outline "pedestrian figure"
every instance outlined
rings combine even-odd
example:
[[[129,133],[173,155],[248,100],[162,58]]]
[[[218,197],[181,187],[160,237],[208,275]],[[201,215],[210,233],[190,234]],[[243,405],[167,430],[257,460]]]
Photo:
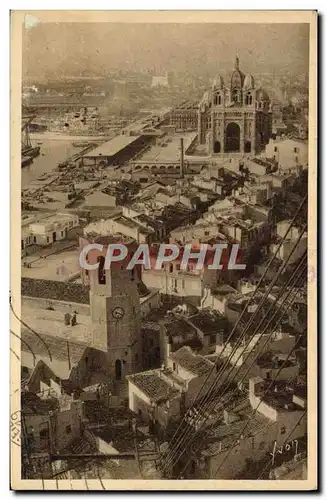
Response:
[[[71,326],[75,326],[77,322],[76,319],[76,312],[74,312],[71,318]]]
[[[64,321],[65,325],[69,326],[71,321],[71,317],[70,313],[66,313],[64,316]]]

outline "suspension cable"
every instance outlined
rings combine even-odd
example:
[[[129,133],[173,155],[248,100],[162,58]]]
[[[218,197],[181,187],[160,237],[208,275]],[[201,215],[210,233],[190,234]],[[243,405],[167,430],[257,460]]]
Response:
[[[283,265],[280,269],[263,296],[255,314],[251,318],[245,328],[242,334],[239,338],[234,347],[231,353],[221,368],[215,379],[211,384],[204,398],[204,401],[201,402],[201,407],[207,403],[208,397],[210,400],[212,389],[215,385],[215,381],[219,380],[226,367],[241,343],[244,337],[259,311],[277,280],[280,276],[286,267],[289,261],[301,239],[306,229],[306,225],[301,232],[298,239],[292,249],[287,259]],[[193,403],[195,402],[213,371],[218,362],[219,358],[218,358],[209,373],[204,383],[196,397]],[[176,449],[180,446],[185,436],[185,430],[184,432],[177,441],[175,445]],[[226,348],[231,337],[231,334],[226,342],[223,350],[221,351],[220,356]],[[171,457],[167,457],[166,460],[172,459]],[[258,291],[259,284],[256,289]],[[173,450],[169,453],[172,454]],[[233,330],[235,330],[235,326]]]
[[[279,312],[280,308],[281,310],[283,306],[282,304],[270,320],[268,324],[265,326],[264,330],[261,335],[261,338],[263,335],[270,325],[270,324],[274,318]],[[233,378],[229,383],[226,390],[225,391],[222,396],[223,397],[226,393],[229,386],[233,381],[237,375],[240,370],[240,368],[236,373]],[[215,401],[214,400],[213,405],[215,408],[219,403],[219,401]],[[271,332],[270,337],[269,335],[267,340],[266,341],[266,345],[269,341],[271,336],[272,336],[273,332]],[[212,409],[208,404],[206,410]],[[249,352],[249,353],[246,359],[249,357],[253,349]],[[288,294],[288,296],[290,295],[293,289],[292,288]],[[290,280],[294,279],[294,275],[290,278],[289,282]],[[244,374],[243,379],[244,379],[246,375],[248,372]],[[252,365],[254,364],[256,357],[253,361]],[[265,346],[264,344],[261,349],[262,350]],[[202,424],[204,419],[202,415]],[[187,441],[186,437],[183,442]],[[248,371],[250,370],[252,366],[251,365]],[[191,437],[194,439],[195,435]],[[305,256],[304,256],[302,260],[304,260]],[[279,321],[280,322],[282,318],[282,316]],[[285,285],[288,286],[288,283]],[[212,407],[212,402],[211,401],[211,405]],[[259,327],[260,329],[260,324]],[[180,455],[181,456],[182,452]]]
[[[257,354],[255,358],[247,369],[242,378],[240,382],[243,382],[253,366],[255,364],[256,360],[270,340],[275,330],[272,330],[266,341],[262,346],[260,350]],[[281,321],[283,316],[294,302],[299,289],[297,289],[292,300],[288,305],[286,310],[285,310],[280,318],[273,328],[275,329]],[[290,296],[293,291],[294,286],[288,293],[286,299]],[[234,389],[234,392],[230,395],[230,399],[232,399],[233,395],[238,391]],[[247,358],[250,356],[252,351],[249,351],[248,355],[243,364],[245,363]],[[237,374],[233,378],[229,383],[230,386]],[[183,473],[187,466],[189,461],[184,468],[182,472]],[[223,395],[224,396],[227,392],[228,386]],[[274,316],[278,314],[279,310],[277,310]],[[195,453],[201,446],[201,442],[199,446]],[[213,407],[218,406],[214,403]],[[211,408],[211,412],[212,410],[215,408]],[[283,308],[281,306],[279,309]],[[217,416],[216,420],[219,418]],[[193,440],[194,438],[196,436],[193,436]],[[273,317],[270,322],[271,323]],[[295,349],[295,345],[293,349]]]
[[[307,197],[305,197],[300,206],[296,214],[290,224],[287,230],[274,255],[271,259],[256,288],[251,295],[250,299],[247,302],[231,333],[226,341],[224,346],[213,366],[209,372],[206,378],[197,395],[194,400],[193,404],[198,398],[219,361],[229,342],[237,328],[241,320],[251,301],[254,297],[260,286],[260,285],[268,271],[270,266],[277,255],[280,248],[283,242],[291,228]],[[270,288],[271,289],[279,277],[286,267],[287,264],[295,250],[303,235],[306,229],[306,225],[302,231],[288,258],[282,267],[278,272],[271,285]],[[261,305],[271,290],[269,290],[262,299],[260,304],[256,312],[252,317],[248,323],[245,328],[242,336],[240,337],[239,342],[241,341],[250,325],[254,320],[256,316]],[[177,435],[177,441],[181,441],[183,436],[178,436],[179,431],[184,421],[182,421],[175,433],[172,439],[172,442]],[[207,398],[208,391],[205,396]],[[219,378],[220,374],[216,376]],[[236,346],[237,347],[237,341]]]

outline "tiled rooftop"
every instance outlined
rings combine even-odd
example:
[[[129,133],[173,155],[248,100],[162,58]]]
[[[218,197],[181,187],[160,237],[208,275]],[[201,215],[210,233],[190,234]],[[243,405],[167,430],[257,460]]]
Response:
[[[21,407],[24,414],[29,414],[48,415],[50,411],[59,410],[59,404],[57,399],[40,399],[37,395],[30,393],[23,393],[21,400]]]
[[[199,312],[195,315],[190,317],[189,321],[205,334],[215,333],[219,331],[224,330],[227,326],[225,317],[217,311],[213,310],[204,310]]]
[[[211,288],[211,291],[212,295],[222,296],[225,297],[231,294],[234,295],[234,294],[239,295],[239,294],[236,289],[227,284],[222,284],[224,285],[218,285]]]
[[[202,356],[194,354],[189,346],[185,346],[180,349],[172,354],[171,355],[171,359],[177,363],[183,368],[195,375],[200,376],[205,374],[209,372],[212,368],[214,364]]]
[[[197,333],[196,329],[186,321],[187,320],[174,318],[170,321],[165,322],[165,326],[167,333],[169,337],[182,336],[182,337],[195,336]]]
[[[160,375],[158,371],[148,371],[146,372],[138,373],[127,377],[130,381],[146,394],[150,399],[157,403],[172,399],[178,395],[179,391],[170,386],[167,382],[160,378]]]
[[[74,342],[63,338],[57,338],[53,336],[42,334],[41,336],[37,331],[38,335],[35,334],[31,331],[22,329],[21,334],[22,343],[21,344],[21,349],[31,354],[31,350],[35,356],[43,356],[49,359],[49,350],[52,358],[62,361],[67,361],[68,365],[68,346],[69,348],[69,354],[71,365],[77,364],[88,346],[87,344]]]
[[[89,304],[89,288],[83,285],[74,283],[37,279],[22,278],[21,283],[21,295],[25,296],[48,299],[59,300],[67,302],[71,302]]]
[[[163,223],[160,219],[151,217],[145,214],[140,214],[136,219],[142,223],[143,223],[152,227],[155,229],[161,228]]]
[[[90,423],[106,423],[111,422],[111,424],[120,424],[124,421],[127,421],[135,417],[135,414],[127,407],[121,406],[108,408],[105,404],[95,400],[86,400],[84,403],[85,414]]]

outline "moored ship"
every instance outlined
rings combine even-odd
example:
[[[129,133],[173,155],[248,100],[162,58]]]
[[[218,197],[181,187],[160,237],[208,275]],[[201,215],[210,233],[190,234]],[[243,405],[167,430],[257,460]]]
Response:
[[[89,146],[89,142],[85,141],[76,141],[71,144],[75,147],[81,147],[85,148]]]
[[[24,167],[28,166],[29,165],[33,162],[33,156],[22,156],[21,161],[21,166]]]
[[[29,125],[32,120],[34,116],[31,117],[28,117],[26,122],[22,126],[21,130],[22,134],[21,139],[21,156],[22,158],[21,163],[22,167],[29,165],[33,160],[33,158],[40,154],[40,146],[33,146],[30,139],[29,130]]]

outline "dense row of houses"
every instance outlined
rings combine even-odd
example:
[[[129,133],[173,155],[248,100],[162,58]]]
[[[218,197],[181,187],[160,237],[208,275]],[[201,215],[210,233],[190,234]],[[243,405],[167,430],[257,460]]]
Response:
[[[22,278],[22,377],[24,436],[33,456],[41,454],[51,457],[81,451],[92,453],[118,453],[135,448],[134,438],[137,431],[145,440],[155,433],[161,443],[166,442],[177,424],[187,415],[190,429],[197,433],[199,446],[186,450],[180,461],[185,477],[230,479],[238,477],[254,457],[258,463],[282,446],[286,435],[296,457],[305,445],[306,426],[305,415],[305,383],[301,378],[305,370],[305,344],[296,347],[303,332],[302,306],[307,303],[304,295],[298,308],[289,311],[280,329],[269,331],[265,336],[255,335],[250,343],[242,343],[235,352],[229,337],[261,275],[260,264],[270,257],[282,240],[288,227],[289,219],[276,220],[274,213],[274,197],[286,191],[306,168],[304,143],[289,139],[267,144],[265,156],[235,162],[226,160],[223,165],[203,164],[193,174],[166,182],[162,179],[141,183],[137,192],[132,192],[133,178],[125,180],[130,189],[127,203],[121,206],[113,168],[112,177],[92,188],[85,200],[91,213],[98,209],[97,216],[83,217],[76,208],[63,213],[41,215],[37,213],[22,220],[22,252],[31,245],[56,249],[56,242],[69,239],[71,230],[79,229],[74,248],[76,255],[90,242],[103,244],[102,254],[89,256],[89,263],[99,262],[98,270],[82,269],[78,276],[68,281]],[[129,270],[120,265],[106,270],[103,264],[106,250],[112,242],[125,242],[131,254],[139,243],[148,243],[153,251],[150,257],[155,259],[159,243],[168,242],[179,247],[180,252],[173,261],[163,263],[161,268]],[[212,250],[217,243],[226,245],[225,263],[233,244],[239,244],[239,260],[247,264],[259,248],[261,253],[246,271],[235,272],[228,269],[211,269]],[[224,395],[219,411],[207,412],[204,426],[200,407],[192,408],[195,397],[204,383],[214,383],[217,399]],[[188,243],[195,252],[205,243],[210,251],[201,270],[191,261],[185,270],[181,265],[181,258]],[[258,307],[265,291],[264,284],[253,304],[247,308],[243,321],[249,321],[257,313],[262,320],[281,288],[277,285],[266,307]],[[281,245],[277,257],[278,265],[286,260],[301,231],[301,226],[293,228]],[[122,475],[132,468],[118,457],[114,467]],[[305,233],[292,262],[298,261],[308,243]],[[52,461],[60,474],[65,461]],[[108,200],[112,210],[101,217],[102,207],[108,207]],[[224,367],[223,375],[217,382],[216,373]],[[236,375],[232,385],[228,385],[230,374]],[[112,461],[108,465],[111,474],[115,474]],[[301,423],[293,429],[295,422],[302,416]],[[74,474],[83,474],[76,465]],[[275,384],[268,390],[269,379]]]

